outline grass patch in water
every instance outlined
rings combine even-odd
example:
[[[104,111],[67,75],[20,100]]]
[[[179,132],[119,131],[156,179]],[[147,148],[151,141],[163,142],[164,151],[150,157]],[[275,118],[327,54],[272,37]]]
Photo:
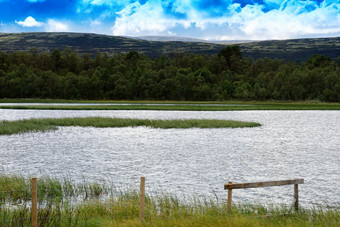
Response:
[[[13,121],[0,121],[0,135],[8,135],[27,132],[43,131],[52,130],[56,130],[58,126],[69,126],[92,127],[97,127],[101,128],[108,127],[135,127],[142,126],[167,129],[172,128],[225,128],[248,127],[253,127],[260,126],[260,123],[221,120],[206,120],[200,119],[178,120],[159,120],[139,119],[117,118],[90,117],[86,118],[63,118],[55,119],[51,118],[45,119],[29,119]]]

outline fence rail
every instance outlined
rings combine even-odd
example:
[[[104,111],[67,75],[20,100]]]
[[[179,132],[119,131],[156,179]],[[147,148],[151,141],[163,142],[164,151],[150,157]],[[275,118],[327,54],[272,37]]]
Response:
[[[297,211],[299,207],[298,202],[298,184],[302,184],[304,183],[304,179],[292,179],[294,180],[290,180],[270,181],[259,182],[247,183],[238,183],[228,182],[228,184],[225,184],[224,187],[225,190],[228,190],[228,197],[227,202],[229,211],[231,209],[232,197],[232,190],[235,189],[240,189],[255,188],[266,187],[279,186],[290,185],[294,184],[294,196],[295,202],[294,206]]]

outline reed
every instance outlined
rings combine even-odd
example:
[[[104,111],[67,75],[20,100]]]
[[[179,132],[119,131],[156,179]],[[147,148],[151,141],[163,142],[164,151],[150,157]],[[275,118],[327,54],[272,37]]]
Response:
[[[54,178],[46,177],[39,178],[37,183],[38,187],[38,198],[40,201],[54,199],[61,200],[67,198],[76,197],[82,199],[92,198],[96,198],[99,196],[108,195],[112,193],[110,189],[104,185],[101,185],[97,183],[86,182],[74,184],[71,180],[67,179],[59,180]],[[31,200],[31,183],[30,179],[25,179],[24,177],[15,175],[13,176],[4,175],[0,175],[0,202],[3,203],[10,202],[19,203],[23,203],[27,202]]]
[[[185,120],[161,120],[139,119],[117,118],[87,117],[89,118],[65,118],[55,119],[51,118],[47,119],[29,119],[13,121],[0,121],[0,135],[8,135],[27,132],[34,132],[41,131],[56,130],[58,126],[69,126],[92,127],[96,127],[100,128],[107,127],[136,127],[143,126],[147,127],[168,129],[171,128],[225,128],[248,127],[253,127],[260,126],[260,124],[252,122],[229,121],[225,120],[201,120],[197,119]]]

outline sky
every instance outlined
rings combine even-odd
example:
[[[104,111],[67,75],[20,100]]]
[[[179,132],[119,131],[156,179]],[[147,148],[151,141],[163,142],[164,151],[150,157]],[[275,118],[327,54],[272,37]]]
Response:
[[[256,40],[331,37],[340,36],[340,0],[0,0],[0,33],[23,32],[78,32],[93,33],[122,36],[171,36],[188,37],[212,40]]]

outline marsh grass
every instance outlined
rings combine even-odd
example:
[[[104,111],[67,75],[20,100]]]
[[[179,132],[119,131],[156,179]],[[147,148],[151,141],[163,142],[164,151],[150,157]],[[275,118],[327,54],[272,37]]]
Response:
[[[10,100],[2,99],[0,103],[22,103],[22,105],[2,106],[0,104],[0,109],[30,109],[53,110],[151,110],[174,111],[226,111],[259,110],[340,110],[340,103],[326,103],[313,100],[307,101],[297,102],[263,101],[264,102],[256,101],[236,101],[221,102],[217,101],[213,102],[199,102],[177,101],[114,101],[116,102],[99,100],[100,101],[76,100],[42,100],[8,99]],[[97,104],[93,106],[89,105],[76,105],[78,103],[85,103],[92,104]],[[25,105],[25,103],[36,103],[36,105]],[[57,105],[48,105],[48,103],[60,103]],[[75,105],[62,105],[65,103],[71,103]],[[44,103],[44,105],[40,105],[39,103]],[[122,103],[128,105],[121,105]]]
[[[41,177],[43,178],[38,178],[37,185],[38,198],[40,201],[53,199],[54,200],[62,200],[66,198],[82,198],[80,199],[96,198],[100,196],[107,195],[111,194],[113,191],[104,185],[96,183],[88,182],[84,181],[83,183],[72,183],[72,181],[67,179],[60,180],[47,177]],[[3,203],[9,202],[14,203],[22,203],[27,202],[31,200],[31,179],[26,179],[20,176],[14,176],[0,175],[0,202]]]
[[[231,212],[228,212],[226,203],[207,199],[194,199],[190,202],[184,201],[173,195],[165,193],[146,195],[145,204],[145,218],[143,224],[139,220],[139,192],[132,190],[119,191],[97,183],[90,183],[74,184],[68,180],[59,180],[48,178],[38,179],[39,207],[38,220],[40,226],[179,226],[295,226],[340,226],[340,207],[330,208],[322,207],[302,208],[296,213],[293,208],[282,206],[264,206],[253,204],[239,204],[233,206]],[[29,203],[21,204],[13,204],[13,198],[9,193],[0,200],[0,226],[30,226],[30,208]],[[0,176],[0,192],[4,190],[11,191],[29,190],[31,180],[18,176]],[[77,202],[72,202],[72,197],[77,197]],[[27,197],[22,199],[31,199]]]
[[[196,119],[186,120],[159,120],[139,119],[117,118],[87,117],[89,118],[65,118],[55,119],[51,118],[45,119],[29,119],[14,121],[0,121],[0,135],[8,135],[27,132],[34,132],[41,131],[56,130],[58,126],[69,126],[92,127],[97,127],[101,128],[106,127],[135,127],[142,126],[167,129],[172,128],[224,128],[247,127],[253,127],[260,126],[260,124],[252,122],[229,121],[225,120],[200,120]]]

